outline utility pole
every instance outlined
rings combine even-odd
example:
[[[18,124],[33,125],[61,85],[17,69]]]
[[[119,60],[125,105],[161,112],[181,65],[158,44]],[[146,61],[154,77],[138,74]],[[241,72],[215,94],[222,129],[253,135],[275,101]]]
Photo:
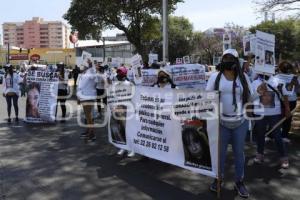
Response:
[[[106,51],[105,47],[106,49],[105,44],[105,37],[101,37],[103,38],[103,64],[105,61],[106,54],[105,56],[106,53]]]
[[[165,63],[169,61],[168,43],[168,0],[162,0],[162,15],[163,37],[163,62]]]
[[[7,56],[7,64],[11,63],[10,62],[10,44],[9,41],[7,46],[8,48],[7,53],[8,51]]]

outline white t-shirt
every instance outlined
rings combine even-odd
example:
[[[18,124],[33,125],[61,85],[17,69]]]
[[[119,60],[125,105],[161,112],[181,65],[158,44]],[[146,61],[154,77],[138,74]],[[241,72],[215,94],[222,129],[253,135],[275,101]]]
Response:
[[[226,79],[226,78],[222,73],[219,84],[220,98],[220,113],[224,116],[229,118],[231,117],[238,116],[242,116],[244,113],[243,103],[242,100],[243,88],[239,78],[237,78],[236,83],[236,98],[237,108],[235,112],[235,107],[233,104],[233,81]],[[212,73],[207,83],[206,91],[211,91],[215,90],[215,82],[219,72]],[[247,82],[248,84],[249,91],[250,91],[249,97],[250,99],[253,94],[253,93],[250,82],[249,77],[245,74],[244,73]]]
[[[98,73],[96,74],[97,78],[97,83],[96,88],[99,89],[105,89],[107,86],[107,75],[106,73],[100,74],[102,73]]]
[[[80,74],[79,79],[77,92],[77,96],[80,101],[95,100],[97,96],[96,87],[97,79],[96,74],[95,74],[93,69],[91,68],[84,73]]]
[[[4,76],[3,85],[3,92],[5,95],[10,92],[16,93],[19,97],[20,92],[19,88],[19,84],[20,82],[21,84],[22,80],[18,74],[14,73],[13,72],[13,77],[10,76],[10,74],[7,74],[6,79]]]
[[[279,115],[281,114],[281,104],[277,94],[269,87],[267,87],[268,91],[263,95],[258,94],[257,90],[259,86],[263,83],[263,81],[260,77],[259,79],[255,80],[252,84],[253,91],[257,94],[255,99],[254,102],[254,113],[257,115],[262,115],[266,116]],[[271,76],[267,82],[267,84],[268,84],[278,91],[277,87],[278,87],[280,83],[281,83],[277,77]],[[285,85],[284,87],[283,85],[282,90],[283,95],[287,95],[287,96],[291,93],[286,90]]]
[[[292,80],[295,76],[296,75],[290,74],[276,74],[274,78],[278,79],[278,82],[285,85],[287,90],[289,91],[290,90],[290,91],[288,96],[288,100],[291,101],[297,101],[297,90],[294,86],[293,88],[288,88],[286,87],[290,84]],[[299,79],[297,79],[299,84],[300,84]],[[291,90],[289,89],[293,89]]]

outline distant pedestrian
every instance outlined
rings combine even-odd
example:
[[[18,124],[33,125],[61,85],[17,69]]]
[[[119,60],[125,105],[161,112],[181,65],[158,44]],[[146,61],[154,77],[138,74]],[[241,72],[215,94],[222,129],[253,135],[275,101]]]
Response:
[[[74,80],[74,88],[78,87],[77,86],[77,80],[80,73],[80,69],[76,64],[75,67],[72,72]]]
[[[57,70],[59,77],[58,92],[57,99],[56,114],[57,116],[57,109],[59,102],[60,104],[60,105],[62,113],[62,119],[60,122],[64,123],[65,122],[66,114],[66,102],[68,94],[68,74],[66,70],[65,71],[65,67],[64,63],[60,63],[58,64],[57,65]]]
[[[21,97],[25,97],[26,95],[26,89],[27,85],[26,83],[27,73],[23,67],[20,69],[19,78],[20,76],[20,82],[19,86],[20,84]]]

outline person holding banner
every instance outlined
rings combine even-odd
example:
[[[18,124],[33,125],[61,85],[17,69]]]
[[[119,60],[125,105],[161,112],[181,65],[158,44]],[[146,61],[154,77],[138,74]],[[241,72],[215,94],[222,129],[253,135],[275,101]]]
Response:
[[[247,105],[251,100],[253,94],[248,76],[242,72],[240,65],[238,53],[235,49],[229,49],[224,52],[219,66],[220,68],[220,72],[213,73],[208,80],[206,90],[211,91],[215,90],[220,91],[220,132],[221,147],[220,148],[220,161],[221,179],[224,180],[224,173],[227,148],[230,141],[232,141],[232,147],[234,156],[235,170],[235,188],[240,196],[245,198],[249,197],[249,193],[246,188],[244,182],[244,167],[245,163],[244,148],[245,141],[248,129],[248,121],[246,120],[245,111]],[[218,182],[216,178],[210,187],[210,191],[217,192],[217,186]]]
[[[153,87],[166,88],[176,88],[176,85],[174,84],[172,79],[170,73],[163,69],[159,69],[157,74],[158,78],[157,79],[157,83],[154,84]]]
[[[66,112],[66,106],[65,104],[67,99],[68,93],[68,74],[65,70],[65,66],[63,63],[59,63],[58,65],[57,63],[57,71],[59,75],[58,93],[57,99],[56,114],[57,116],[57,107],[59,102],[60,102],[60,106],[62,111],[62,118],[61,123],[63,123],[65,122]]]
[[[96,87],[97,93],[97,103],[98,113],[101,118],[104,113],[104,111],[101,115],[101,100],[106,107],[107,103],[107,97],[106,93],[107,83],[107,76],[104,70],[104,67],[99,64],[96,65],[97,75],[97,83]]]
[[[133,83],[129,82],[127,78],[127,71],[128,71],[126,67],[124,66],[122,66],[118,68],[116,72],[117,74],[116,78],[117,78],[118,81],[117,81],[112,84],[121,84],[125,85],[129,87],[131,87]],[[121,115],[125,113],[123,111],[122,113],[122,108],[119,108],[122,106],[118,106],[114,109],[115,114],[113,115]],[[118,131],[112,131],[112,135],[113,133],[116,137],[117,136],[121,135],[122,129],[125,127],[122,125],[123,126],[119,126]],[[126,152],[126,150],[125,149],[121,149],[116,153],[120,156],[124,155]],[[134,157],[135,155],[136,154],[132,151],[129,151],[127,155],[129,157]],[[124,116],[123,115],[122,120],[114,119],[112,120],[115,121],[119,121],[119,125],[123,123],[121,122],[125,120],[123,120],[126,116]],[[119,127],[124,127],[122,128]],[[120,138],[122,138],[121,136]]]
[[[258,79],[253,82],[252,85],[254,91],[257,95],[257,97],[254,101],[254,115],[258,118],[255,122],[254,131],[257,135],[257,151],[255,159],[254,157],[254,162],[260,164],[264,163],[264,155],[265,135],[268,127],[270,129],[277,126],[272,135],[274,137],[277,147],[280,156],[281,168],[286,169],[289,167],[289,163],[288,158],[287,151],[282,139],[281,126],[276,124],[284,117],[290,118],[290,110],[287,96],[288,97],[289,93],[286,88],[284,83],[283,87],[278,78],[274,77],[275,76],[260,75]],[[280,91],[280,90],[282,91],[282,96]]]
[[[85,116],[87,123],[87,130],[83,133],[82,133],[80,137],[85,139],[88,140],[94,141],[96,140],[96,136],[94,132],[93,125],[93,119],[92,112],[97,96],[96,87],[97,77],[95,76],[93,67],[90,63],[88,66],[81,66],[81,70],[82,72],[79,78],[77,93],[78,103],[82,105]]]
[[[19,90],[19,85],[21,81],[17,73],[14,72],[13,67],[12,65],[8,64],[5,68],[5,72],[3,84],[3,97],[5,97],[6,98],[7,106],[8,119],[8,123],[11,123],[11,111],[12,103],[13,101],[13,105],[15,112],[15,121],[17,122],[19,121],[18,116],[18,100],[20,91]]]
[[[278,66],[279,70],[279,75],[278,73],[275,77],[281,80],[285,83],[286,87],[286,89],[292,91],[292,93],[288,96],[289,106],[291,111],[295,109],[297,104],[297,93],[299,90],[299,84],[297,76],[295,75],[296,73],[293,66],[290,62],[286,61],[282,61]],[[290,139],[288,137],[289,132],[291,127],[292,117],[291,115],[288,119],[286,119],[282,126],[282,133],[283,141],[289,143],[290,143]]]

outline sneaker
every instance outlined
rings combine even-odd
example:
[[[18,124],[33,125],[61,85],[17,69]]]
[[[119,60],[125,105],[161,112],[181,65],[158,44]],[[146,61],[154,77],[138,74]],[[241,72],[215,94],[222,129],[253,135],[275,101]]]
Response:
[[[96,141],[96,136],[94,133],[92,134],[88,137],[89,142],[90,141]]]
[[[11,123],[11,118],[8,118],[7,122],[8,120],[8,123]]]
[[[238,192],[239,196],[243,198],[247,198],[249,197],[249,193],[246,188],[243,182],[241,181],[239,181],[235,183],[234,187],[237,192]]]
[[[19,118],[17,116],[15,119],[15,122],[19,122]]]
[[[117,153],[117,155],[122,156],[125,152],[125,150],[124,149],[120,149]]]
[[[272,140],[273,139],[267,136],[265,138],[265,142],[271,142]]]
[[[81,133],[80,138],[84,139],[87,138],[87,133],[85,132],[83,133]]]
[[[291,143],[291,140],[287,138],[282,138],[283,142],[287,143]]]
[[[130,157],[130,158],[135,156],[135,153],[132,151],[130,151],[127,156]]]
[[[281,163],[281,168],[286,169],[290,168],[289,167],[289,162],[286,158],[285,160],[282,160]]]
[[[264,161],[264,155],[257,153],[255,158],[254,159],[254,163],[262,164]]]
[[[210,191],[217,193],[218,189],[217,191],[218,186],[217,188],[218,180],[219,179],[214,179],[214,182],[211,184],[209,190],[210,188]],[[221,181],[221,187],[223,184],[222,183],[224,182]]]

